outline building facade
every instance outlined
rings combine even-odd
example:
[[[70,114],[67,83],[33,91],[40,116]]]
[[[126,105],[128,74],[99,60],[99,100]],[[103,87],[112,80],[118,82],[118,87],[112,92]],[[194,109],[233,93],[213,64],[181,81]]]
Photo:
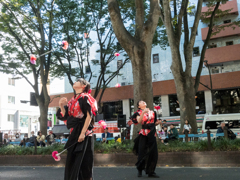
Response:
[[[203,68],[200,81],[203,85],[200,84],[199,91],[196,96],[196,109],[197,119],[200,127],[205,113],[210,115],[213,111],[219,114],[230,113],[240,113],[240,82],[237,80],[240,76],[240,52],[238,48],[240,47],[240,27],[227,27],[219,33],[211,37],[209,45],[205,55],[205,60],[206,62]],[[180,116],[175,86],[172,73],[170,68],[172,61],[170,46],[163,49],[159,46],[155,46],[152,50],[152,55],[151,60],[153,85],[154,105],[160,105],[161,107],[160,111],[158,111],[158,116],[168,120],[168,123],[179,123]],[[105,92],[102,99],[104,118],[109,121],[115,121],[118,114],[126,114],[127,120],[133,112],[134,107],[133,102],[133,79],[131,63],[127,63],[120,71],[121,76],[113,80]],[[199,64],[200,55],[208,30],[208,25],[201,22],[199,24],[193,52],[192,75],[195,78]],[[221,5],[220,9],[225,10],[230,9],[227,15],[216,22],[216,25],[227,24],[239,19],[240,0],[231,0],[226,3]],[[69,100],[73,95],[71,86],[65,77],[65,94],[61,94],[62,97],[66,96]],[[184,59],[183,50],[184,36],[182,36],[181,41],[181,47],[180,47],[182,59]],[[57,98],[49,105],[52,107],[57,107],[58,105],[59,98]],[[117,70],[117,58],[110,66],[112,70]],[[207,1],[204,1],[202,12],[207,11]],[[195,18],[189,15],[189,24],[193,24]],[[96,78],[93,78],[91,82],[92,88],[96,83]],[[122,84],[118,89],[114,86],[118,83]],[[123,60],[124,56],[119,55],[118,60]],[[197,4],[197,0],[192,0],[190,3]],[[98,69],[94,69],[93,72],[98,72]]]
[[[38,106],[30,106],[30,102],[22,103],[19,101],[30,101],[30,92],[33,92],[32,87],[23,79],[15,79],[10,75],[2,74],[1,72],[0,77],[1,84],[0,93],[0,131],[3,133],[8,133],[10,138],[14,138],[14,134],[17,132],[23,135],[25,133],[30,133],[30,131],[38,131],[40,126],[39,125],[38,119],[40,115]]]

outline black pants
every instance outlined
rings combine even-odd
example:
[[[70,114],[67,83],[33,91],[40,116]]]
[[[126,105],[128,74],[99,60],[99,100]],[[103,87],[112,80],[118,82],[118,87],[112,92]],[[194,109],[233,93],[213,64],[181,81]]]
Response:
[[[152,174],[155,170],[158,158],[158,154],[156,142],[156,138],[154,144],[148,144],[148,137],[146,136],[140,135],[138,150],[138,158],[137,169],[140,170],[146,170],[146,174]]]
[[[93,138],[91,137],[86,137],[85,140],[86,146],[83,151],[75,153],[75,151],[74,153],[75,147],[69,149],[68,151],[65,169],[65,176],[64,180],[89,180],[92,178],[93,172]]]
[[[179,140],[175,137],[171,137],[170,136],[169,141]]]
[[[165,140],[164,138],[164,143],[168,143],[169,139],[167,137]]]

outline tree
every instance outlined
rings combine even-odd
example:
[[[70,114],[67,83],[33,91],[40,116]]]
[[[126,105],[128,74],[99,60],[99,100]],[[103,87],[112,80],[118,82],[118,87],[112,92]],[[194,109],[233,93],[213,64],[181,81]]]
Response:
[[[66,39],[69,43],[69,50],[55,53],[58,62],[57,66],[62,69],[62,72],[65,72],[71,85],[73,85],[74,79],[79,77],[86,78],[90,83],[93,77],[98,79],[96,83],[94,97],[100,96],[98,101],[99,107],[104,91],[115,76],[118,75],[119,71],[128,61],[128,57],[126,57],[121,66],[115,71],[111,70],[110,65],[115,59],[114,53],[123,53],[122,48],[117,45],[116,40],[110,21],[107,9],[107,3],[103,0],[85,1],[85,0],[76,2],[76,1],[69,0],[67,1],[61,1],[57,2],[58,8],[58,12],[56,15],[57,23],[59,28],[56,34],[56,39]],[[93,45],[93,43],[97,43],[99,47],[96,52],[99,54],[99,59],[89,60],[86,49],[90,49]],[[92,32],[96,34],[97,40],[94,42],[90,36],[83,37]],[[84,67],[89,66],[89,73],[84,72]],[[93,65],[100,70],[96,72],[93,72]]]
[[[195,100],[195,96],[198,90],[203,64],[205,54],[210,38],[213,33],[218,33],[222,29],[224,29],[224,26],[217,26],[216,30],[213,29],[215,16],[216,15],[220,18],[229,11],[221,11],[219,8],[220,3],[225,3],[227,0],[212,0],[208,2],[209,11],[203,14],[201,12],[203,0],[199,0],[196,8],[197,8],[195,13],[193,13],[192,9],[189,5],[189,1],[187,0],[178,1],[176,0],[169,1],[169,0],[159,0],[160,10],[160,16],[165,26],[172,55],[172,63],[171,68],[174,78],[180,109],[181,127],[181,131],[183,127],[184,120],[189,120],[192,127],[192,133],[197,133],[197,128],[195,108],[196,104]],[[196,76],[195,81],[191,75],[192,69],[192,58],[193,48],[200,19],[201,15],[210,22],[209,26],[209,30],[203,47],[201,53],[198,70]],[[184,59],[181,59],[180,50],[180,42],[182,31],[184,34]],[[193,15],[195,19],[194,20],[193,26],[189,32],[189,23],[188,19],[189,15]],[[185,70],[184,69],[184,63],[186,63]],[[171,10],[172,7],[173,13]]]
[[[0,0],[1,6],[0,23],[1,41],[5,43],[2,45],[3,53],[0,57],[0,71],[8,74],[12,74],[17,77],[23,78],[31,85],[35,93],[35,95],[40,111],[40,128],[43,134],[47,134],[47,125],[48,107],[50,100],[47,88],[49,73],[53,67],[51,61],[51,53],[40,57],[37,60],[36,65],[30,63],[30,54],[34,54],[39,56],[52,49],[52,39],[53,33],[52,28],[52,24],[54,20],[54,0],[50,1],[30,0],[22,0],[21,2],[16,0]],[[31,73],[34,78],[33,83],[28,77]],[[39,89],[39,78],[41,82],[41,89]]]
[[[143,0],[135,0],[135,5],[133,0],[129,1],[134,5],[128,7],[123,3],[126,1],[108,0],[108,8],[111,19],[112,25],[117,38],[123,48],[127,53],[131,61],[132,65],[133,76],[134,84],[134,106],[137,111],[137,101],[144,100],[147,104],[150,109],[153,109],[153,91],[152,87],[151,64],[151,53],[153,40],[155,33],[157,27],[159,22],[160,9],[158,5],[158,0],[150,0],[150,4]],[[135,28],[134,32],[128,31],[125,26],[126,23],[123,21],[121,12],[119,6],[122,7],[122,11],[125,9],[134,11],[135,17],[135,23],[134,28]],[[134,128],[133,137],[136,137],[138,131],[140,127],[140,126]],[[149,11],[148,13],[145,11]]]

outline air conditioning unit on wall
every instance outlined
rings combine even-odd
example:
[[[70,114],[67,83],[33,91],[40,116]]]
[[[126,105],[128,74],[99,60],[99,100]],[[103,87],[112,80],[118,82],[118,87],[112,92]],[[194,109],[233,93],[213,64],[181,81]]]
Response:
[[[222,73],[232,72],[232,69],[228,69],[224,70],[223,68]]]
[[[214,74],[222,73],[222,68],[220,66],[216,66],[211,68],[211,73]]]

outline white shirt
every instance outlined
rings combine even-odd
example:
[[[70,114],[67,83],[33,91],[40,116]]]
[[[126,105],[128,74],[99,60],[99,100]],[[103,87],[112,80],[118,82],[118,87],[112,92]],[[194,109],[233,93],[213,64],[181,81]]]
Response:
[[[186,125],[185,123],[184,128],[184,129],[189,131],[191,128],[190,124]]]

